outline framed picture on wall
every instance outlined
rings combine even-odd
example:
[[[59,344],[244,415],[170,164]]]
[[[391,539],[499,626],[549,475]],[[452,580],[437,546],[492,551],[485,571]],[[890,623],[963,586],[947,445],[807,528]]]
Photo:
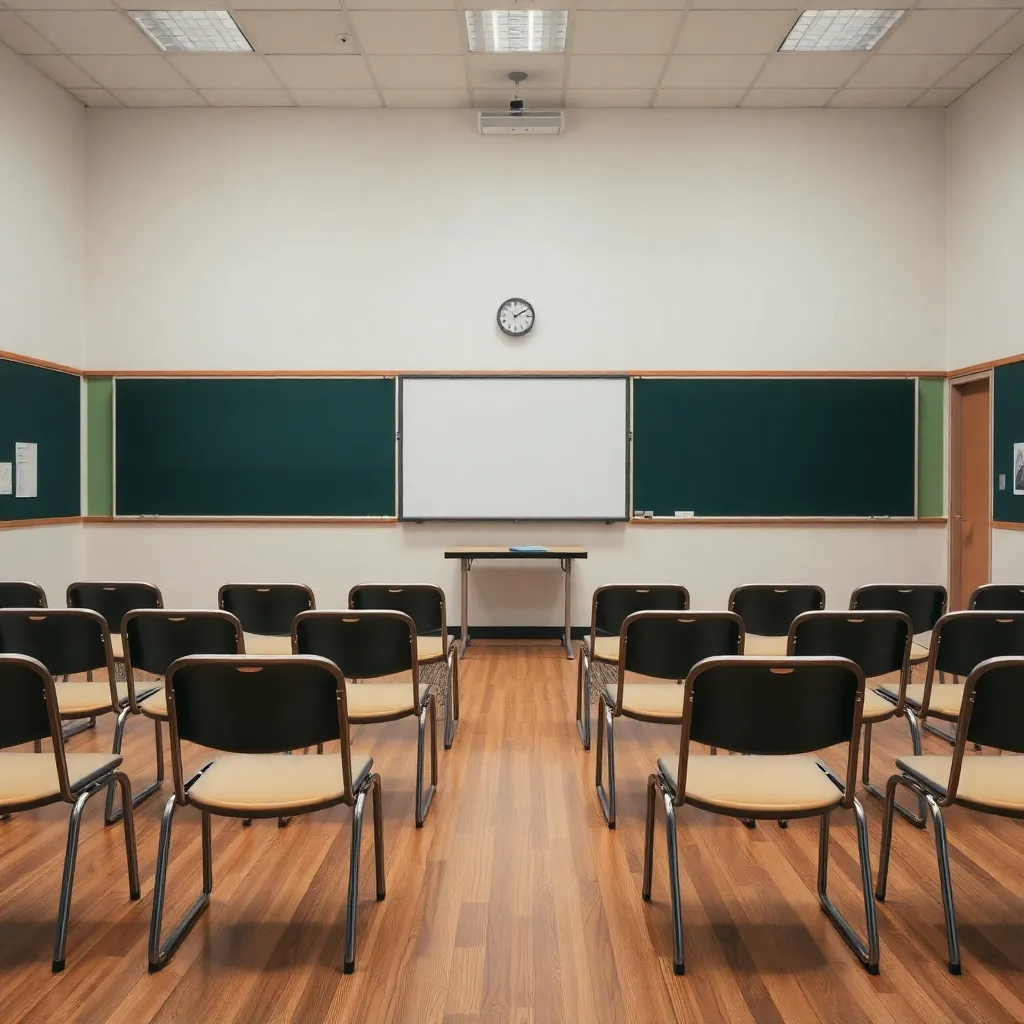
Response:
[[[1024,442],[1014,444],[1013,479],[1013,494],[1016,496],[1024,495]]]

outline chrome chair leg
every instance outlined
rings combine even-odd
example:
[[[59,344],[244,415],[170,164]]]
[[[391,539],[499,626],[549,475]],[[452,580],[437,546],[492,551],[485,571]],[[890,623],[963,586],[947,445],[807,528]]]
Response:
[[[596,788],[602,812],[609,829],[616,828],[616,797],[614,747],[614,714],[603,695],[599,701],[597,724],[595,778]],[[608,784],[606,792],[604,785],[603,757],[605,745],[607,746],[608,775]],[[607,733],[607,743],[604,742]]]
[[[133,796],[133,807],[136,807],[160,790],[165,777],[165,770],[160,719],[154,719],[156,774],[155,780]],[[114,809],[114,786],[111,782],[106,797],[104,815],[104,823],[108,826],[115,824],[122,818],[124,808]],[[121,754],[124,732],[131,709],[126,706],[119,714],[116,722],[112,752],[116,754]]]
[[[437,740],[435,698],[431,692],[418,717],[418,743],[417,748],[415,824],[417,828],[422,828],[437,788]],[[425,731],[429,717],[431,748],[431,784],[424,793],[423,784],[425,749]]]
[[[880,950],[876,910],[872,893],[870,853],[867,824],[863,809],[859,801],[855,800],[852,809],[857,829],[858,847],[861,872],[861,880],[867,932],[867,942],[863,941],[840,913],[828,895],[828,862],[831,812],[822,815],[819,838],[819,856],[817,885],[819,901],[823,910],[848,945],[871,975],[879,974],[879,956]]]
[[[675,808],[672,794],[660,774],[651,774],[648,779],[645,831],[644,875],[642,894],[644,901],[651,901],[654,834],[657,797],[660,792],[666,815],[666,840],[673,932],[673,968],[676,975],[685,974],[684,950],[678,865],[678,850]]]
[[[576,726],[584,749],[588,751],[591,747],[590,700],[590,680],[591,665],[585,642],[581,647],[580,657],[578,663],[577,672]]]
[[[934,798],[930,794],[926,794],[925,799],[932,817],[944,912],[949,960],[948,965],[949,972],[954,975],[960,975],[962,971],[956,922],[945,825],[941,810]]]
[[[870,766],[872,727],[870,723],[864,725],[862,773],[862,785],[868,793],[884,801],[886,797],[886,793],[870,781]],[[926,827],[924,798],[918,795],[918,810],[916,814],[899,803],[895,805],[896,810],[909,822],[917,828],[922,830]],[[914,755],[921,755],[920,729],[915,715],[907,708],[906,711]]]
[[[351,840],[344,957],[344,974],[352,974],[355,968],[356,922],[357,917],[362,825],[367,792],[371,793],[373,804],[374,830],[374,846],[376,873],[376,899],[381,902],[385,897],[384,863],[383,856],[383,827],[382,806],[379,775],[370,773],[359,790],[353,809],[352,833]]]
[[[62,728],[63,739],[66,741],[75,736],[81,733],[96,727],[96,718],[94,716]]]
[[[658,790],[658,774],[651,774],[648,779],[647,790],[647,802],[645,822],[644,867],[642,890],[642,898],[646,901],[650,901],[651,897],[656,806]]]
[[[458,666],[459,662],[455,648],[451,648],[448,659],[447,683],[445,705],[445,718],[444,749],[448,751],[452,747],[458,726],[460,713],[459,674]]]

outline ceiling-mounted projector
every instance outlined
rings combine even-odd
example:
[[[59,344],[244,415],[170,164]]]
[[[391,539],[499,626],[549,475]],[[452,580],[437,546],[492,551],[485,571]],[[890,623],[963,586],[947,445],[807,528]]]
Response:
[[[519,87],[528,76],[525,72],[511,72],[507,77],[515,84],[515,96],[510,101],[508,110],[492,110],[478,112],[478,126],[481,134],[522,134],[555,135],[561,134],[564,126],[564,117],[561,110],[535,110],[527,111],[523,100],[519,98]]]

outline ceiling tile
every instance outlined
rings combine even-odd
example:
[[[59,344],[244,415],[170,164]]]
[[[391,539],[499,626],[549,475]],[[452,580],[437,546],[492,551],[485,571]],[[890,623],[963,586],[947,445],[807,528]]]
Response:
[[[979,46],[978,52],[983,54],[992,53],[1011,54],[1024,45],[1024,12],[1015,16],[991,37]]]
[[[315,89],[352,88],[372,88],[374,84],[362,57],[353,55],[347,56],[325,55],[308,56],[288,55],[278,55],[266,58],[268,63],[286,87]]]
[[[665,63],[663,58],[656,56],[627,55],[623,56],[591,56],[583,55],[570,58],[568,85],[574,88],[614,89],[651,88],[656,87]]]
[[[696,108],[733,107],[738,105],[745,95],[745,89],[704,89],[700,88],[688,89],[663,89],[657,95],[653,104],[657,107],[679,107]]]
[[[158,56],[79,56],[74,61],[101,85],[109,89],[186,89],[187,84],[163,58]]]
[[[293,100],[284,89],[211,88],[199,90],[201,95],[212,107],[268,107],[293,106]]]
[[[364,10],[454,10],[456,6],[455,0],[349,0],[348,7],[349,11]],[[533,6],[540,7],[546,6],[542,2]]]
[[[765,54],[777,52],[800,15],[798,10],[739,11],[731,10],[694,10],[687,14],[676,48],[676,53],[699,54]]]
[[[632,11],[639,7],[645,10],[670,10],[681,11],[687,7],[687,0],[581,0],[577,5],[577,11],[590,10],[621,10]],[[563,9],[569,6],[562,0],[545,0],[535,6],[547,8],[552,7]]]
[[[469,91],[462,89],[398,89],[396,90],[383,90],[384,103],[389,107],[404,108],[459,108],[472,106]]]
[[[358,11],[350,15],[363,52],[370,54],[462,54],[466,48],[464,41],[465,28],[460,29],[458,13],[451,11]]]
[[[770,10],[793,9],[791,0],[787,4],[786,0],[694,0],[690,7],[695,10],[701,9],[724,10]]]
[[[201,89],[272,89],[280,87],[280,83],[262,57],[256,54],[205,54],[170,54],[166,58],[192,86]]]
[[[391,56],[371,56],[368,61],[379,86],[386,89],[465,89],[467,85],[463,58],[452,56]]]
[[[845,89],[836,94],[830,102],[829,107],[896,108],[907,107],[921,95],[922,89]]]
[[[67,89],[94,87],[97,83],[90,78],[88,74],[66,57],[61,55],[50,56],[30,56],[25,58],[59,85]]]
[[[114,96],[106,90],[87,88],[85,89],[73,89],[69,90],[74,96],[91,108],[121,108],[123,104]]]
[[[566,106],[576,108],[640,108],[650,106],[654,90],[646,89],[568,89],[566,96]]]
[[[967,57],[948,74],[937,83],[938,88],[970,88],[988,74],[1005,59],[1005,55],[972,55]]]
[[[296,103],[301,106],[318,107],[361,108],[379,107],[382,105],[380,96],[377,90],[369,89],[347,90],[315,89],[292,89],[291,94]]]
[[[513,85],[507,77],[510,72],[520,71],[529,75],[522,87],[524,91],[537,88],[560,89],[564,77],[566,58],[562,55],[539,55],[475,54],[469,57],[470,81],[473,86],[494,89],[512,89]]]
[[[232,0],[230,7],[235,11],[250,10],[331,10],[336,11],[341,9],[340,0]],[[122,0],[122,2],[131,2],[131,0]]]
[[[595,11],[579,10],[576,15],[570,45],[574,54],[664,54],[670,51],[680,20],[680,13],[673,11]]]
[[[876,50],[880,54],[966,54],[972,51],[1006,22],[1013,14],[1008,10],[933,10],[913,10],[904,15]]]
[[[53,54],[57,49],[33,28],[11,11],[0,10],[0,40],[16,52],[23,55],[36,54]]]
[[[846,54],[787,53],[773,55],[756,82],[757,88],[813,88],[838,87],[844,85],[850,77],[862,64],[865,58],[863,54],[855,53]]]
[[[149,54],[158,52],[156,47],[124,12],[116,11],[26,11],[21,12],[23,18],[63,52],[73,55],[112,54]]]
[[[206,106],[205,102],[195,91],[175,89],[148,89],[146,90],[114,90],[114,95],[128,107],[141,108],[170,107],[187,107]]]
[[[954,8],[961,9],[966,8],[973,9],[977,8],[992,9],[998,8],[1019,9],[1024,6],[1024,0],[923,0],[918,5],[919,9],[940,8]]]
[[[932,85],[960,60],[956,55],[879,55],[871,58],[848,84],[855,88],[924,88]]]
[[[350,25],[343,12],[315,10],[311,11],[247,11],[237,13],[237,22],[252,45],[264,54],[348,54],[357,52]],[[348,39],[344,44],[336,37],[340,34]]]
[[[51,10],[99,10],[110,9],[114,7],[112,0],[5,0],[4,4],[7,8],[19,10],[24,9]]]
[[[670,61],[666,75],[662,83],[663,88],[746,88],[754,81],[764,64],[764,56],[687,55],[674,57]]]
[[[923,94],[915,103],[914,106],[919,107],[946,107],[960,97],[966,91],[962,89],[931,89]]]
[[[222,10],[234,5],[227,0],[159,0],[159,3],[154,3],[150,0],[122,0],[118,5],[125,11],[156,9],[174,11],[203,10]]]
[[[778,89],[752,89],[741,104],[745,107],[823,107],[834,94],[835,90],[823,88],[793,89],[787,88]]]
[[[525,102],[527,110],[557,108],[562,105],[562,96],[560,88],[553,90],[521,90],[521,97]],[[479,108],[507,110],[509,101],[512,97],[512,90],[498,90],[476,89],[473,94],[474,106]]]

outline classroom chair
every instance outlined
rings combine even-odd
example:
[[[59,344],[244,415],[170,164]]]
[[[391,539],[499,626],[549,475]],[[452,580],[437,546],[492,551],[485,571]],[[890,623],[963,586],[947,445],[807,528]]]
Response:
[[[149,971],[162,970],[208,904],[213,887],[212,815],[243,818],[295,816],[344,804],[353,808],[344,957],[344,973],[354,972],[362,818],[367,795],[372,796],[377,901],[385,898],[382,798],[380,776],[372,771],[372,757],[350,751],[345,679],[337,666],[323,658],[304,656],[193,655],[177,661],[168,669],[166,689],[174,792],[165,804],[159,840],[149,943]],[[164,942],[161,937],[173,818],[177,808],[191,806],[201,811],[203,892]],[[183,740],[213,749],[217,755],[186,781],[181,750]],[[340,755],[281,757],[284,752],[340,739]]]
[[[28,582],[10,581],[8,582],[0,582],[0,609],[7,608],[47,608],[47,601],[45,593],[42,587],[34,583]]]
[[[686,679],[678,754],[660,757],[648,783],[642,898],[651,899],[656,802],[659,794],[666,813],[666,836],[676,975],[685,971],[675,812],[686,803],[713,813],[742,818],[769,819],[820,817],[817,893],[823,910],[869,973],[878,974],[879,942],[872,888],[867,825],[863,809],[855,797],[857,763],[865,682],[861,670],[849,660],[836,658],[761,658],[747,657],[710,658],[694,666]],[[827,893],[830,818],[835,810],[852,810],[856,824],[867,937],[862,941],[837,910]],[[846,772],[841,778],[819,759],[805,756],[840,743],[847,744]],[[692,743],[708,744],[751,756],[715,757],[691,753]]]
[[[0,745],[3,749],[32,742],[36,752],[0,751],[0,813],[7,815],[61,802],[71,805],[52,967],[54,973],[64,970],[67,934],[82,814],[89,798],[116,784],[121,788],[130,900],[139,900],[140,894],[130,779],[120,770],[121,756],[98,753],[65,753],[58,703],[58,686],[40,660],[16,654],[0,654]],[[52,743],[52,752],[41,753],[41,741],[48,737]],[[39,851],[28,856],[28,867],[38,862]]]
[[[619,658],[619,635],[623,621],[630,615],[639,611],[652,610],[684,611],[689,609],[690,599],[687,588],[680,585],[664,585],[644,586],[615,584],[598,587],[593,593],[590,634],[581,641],[577,683],[576,724],[584,749],[589,750],[591,745],[590,705],[592,680],[591,671],[593,662],[616,666]]]
[[[293,619],[301,612],[316,608],[312,588],[299,584],[234,584],[223,585],[218,592],[218,607],[236,616],[243,626],[246,653],[252,654],[290,654]]]
[[[971,594],[968,603],[968,610],[1003,610],[1024,611],[1024,586],[1009,584],[999,584],[989,583],[978,587]]]
[[[833,656],[847,659],[859,666],[866,680],[862,718],[863,725],[862,784],[870,794],[885,800],[885,793],[870,781],[870,762],[873,725],[902,716],[906,685],[909,681],[914,628],[912,618],[904,611],[866,610],[862,611],[824,611],[803,613],[792,623],[788,641],[787,656],[810,657]],[[895,703],[873,687],[894,675],[899,696]],[[900,806],[899,811],[917,826],[924,828],[924,804],[921,800],[917,816]]]
[[[443,695],[445,721],[444,746],[445,750],[451,749],[458,726],[460,705],[458,669],[458,641],[448,636],[446,618],[446,603],[443,589],[433,585],[382,585],[363,584],[352,587],[348,596],[348,607],[357,610],[388,609],[403,612],[413,620],[416,628],[417,660],[421,669],[433,665],[442,665],[446,668]]]
[[[150,719],[154,726],[156,762],[156,779],[134,797],[136,806],[160,789],[164,778],[164,760],[161,724],[168,721],[165,681],[166,672],[172,663],[188,655],[244,654],[241,625],[236,617],[224,611],[212,610],[183,611],[153,608],[128,611],[122,621],[122,638],[129,693],[136,695],[119,714],[114,732],[113,753],[121,753],[124,731],[129,715],[141,715]],[[111,786],[105,804],[105,821],[108,825],[116,823],[120,814],[113,806],[113,790]],[[140,671],[159,678],[157,682],[138,680],[137,675]]]
[[[823,610],[825,606],[825,592],[821,587],[810,585],[744,585],[734,589],[729,596],[728,609],[742,617],[745,633],[745,654],[749,656],[784,656],[786,649],[789,630],[794,619],[803,612]]]
[[[412,618],[405,613],[391,610],[307,611],[296,617],[293,628],[293,650],[295,654],[321,656],[334,663],[346,679],[361,680],[347,687],[348,720],[353,724],[377,724],[414,716],[418,721],[415,804],[415,822],[417,829],[423,826],[437,787],[437,737],[435,699],[428,685],[420,683],[416,628]],[[431,754],[429,787],[424,793],[425,734],[429,717]],[[411,679],[399,682],[376,682],[385,677],[408,672]]]
[[[1024,657],[999,657],[983,661],[972,670],[962,687],[957,687],[961,698],[956,743],[951,756],[915,755],[896,759],[900,774],[893,774],[887,785],[876,894],[878,901],[885,900],[891,848],[896,788],[904,786],[926,803],[933,822],[947,939],[949,972],[956,975],[962,973],[943,810],[956,804],[979,812],[1024,819],[1024,775],[1019,758],[976,755],[965,757],[967,742],[1024,754]]]
[[[697,662],[710,657],[742,654],[744,647],[743,621],[734,613],[649,610],[631,613],[622,623],[618,644],[617,681],[604,687],[599,700],[597,723],[595,779],[601,810],[610,830],[616,827],[616,790],[614,736],[614,719],[622,717],[659,724],[677,724],[682,721],[684,693],[681,683]],[[605,732],[607,738],[608,783],[606,792],[604,784],[603,753]],[[627,672],[647,677],[643,682],[625,680]]]
[[[898,611],[907,615],[911,622],[914,638],[911,649],[910,666],[926,663],[928,656],[931,633],[940,618],[946,613],[948,600],[946,588],[940,585],[890,585],[876,584],[857,587],[851,595],[850,610]],[[865,736],[865,744],[869,742]]]

